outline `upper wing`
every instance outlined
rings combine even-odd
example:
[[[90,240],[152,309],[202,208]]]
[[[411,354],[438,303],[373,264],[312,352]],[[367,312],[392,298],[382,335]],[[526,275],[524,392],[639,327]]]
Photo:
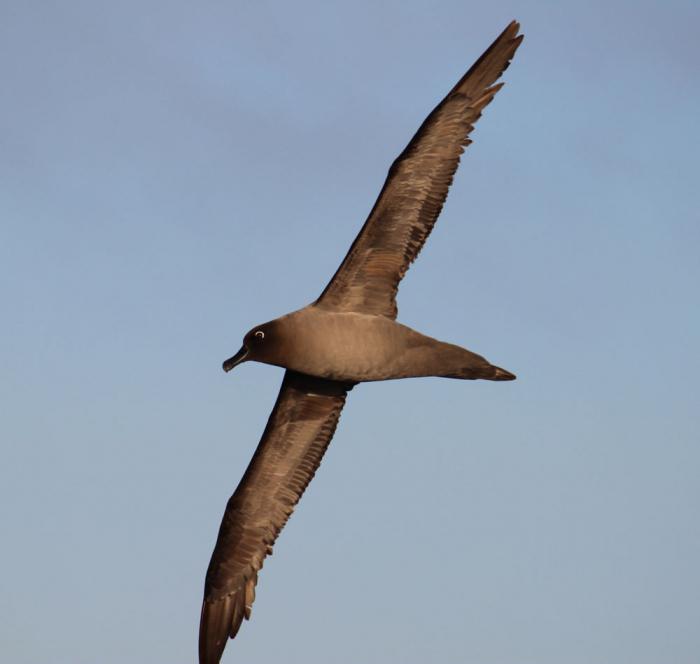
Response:
[[[471,142],[468,137],[483,110],[503,84],[493,85],[507,67],[522,39],[522,35],[518,36],[519,24],[514,21],[502,33],[426,119],[408,145],[391,166],[386,181],[368,218],[339,268],[315,304],[325,308],[396,317],[397,311],[395,298],[399,283],[425,242],[442,208],[465,146]]]
[[[278,398],[256,451],[239,485],[227,505],[206,577],[200,626],[199,651],[200,664],[218,664],[228,637],[234,638],[244,617],[249,619],[254,596],[258,573],[275,540],[316,471],[335,430],[348,391],[352,385],[287,371]]]

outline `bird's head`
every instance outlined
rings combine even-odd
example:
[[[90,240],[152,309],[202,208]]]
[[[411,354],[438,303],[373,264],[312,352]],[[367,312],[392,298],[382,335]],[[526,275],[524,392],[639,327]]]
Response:
[[[279,344],[279,339],[276,339],[274,321],[253,327],[244,337],[241,349],[232,357],[223,362],[223,367],[224,371],[228,372],[240,363],[250,360],[273,363],[276,348]]]

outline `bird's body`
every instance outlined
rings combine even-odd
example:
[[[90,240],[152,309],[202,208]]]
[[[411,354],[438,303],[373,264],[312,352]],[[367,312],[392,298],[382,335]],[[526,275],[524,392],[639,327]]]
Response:
[[[501,380],[513,378],[512,374],[492,365],[482,357],[456,345],[436,340],[384,316],[349,312],[330,311],[314,305],[306,307],[256,327],[253,332],[262,330],[264,337],[255,359],[301,373],[332,380],[354,383],[426,376],[436,376],[471,379],[482,378]]]
[[[316,471],[332,437],[349,390],[361,382],[424,376],[438,376],[464,379],[513,380],[515,376],[466,349],[425,336],[395,321],[398,285],[425,242],[436,221],[474,124],[502,85],[495,83],[509,64],[522,39],[517,22],[512,22],[434,109],[393,165],[370,215],[334,276],[314,304],[253,328],[245,336],[241,350],[223,364],[226,372],[243,361],[254,360],[284,367],[286,371],[278,397],[259,444],[240,483],[227,504],[206,577],[200,627],[199,652],[200,664],[218,664],[228,638],[234,638],[244,618],[249,619],[259,572],[278,535]]]

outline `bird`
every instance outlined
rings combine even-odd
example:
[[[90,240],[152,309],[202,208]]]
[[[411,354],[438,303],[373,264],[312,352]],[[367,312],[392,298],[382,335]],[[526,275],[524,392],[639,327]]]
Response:
[[[441,211],[473,126],[504,83],[495,83],[509,65],[522,40],[519,23],[513,20],[427,117],[409,143],[393,163],[374,206],[340,266],[318,298],[307,307],[254,327],[245,334],[241,349],[222,364],[226,373],[245,361],[257,361],[285,368],[281,389],[259,443],[238,486],[227,503],[207,572],[200,621],[199,664],[218,664],[228,640],[235,637],[244,618],[249,620],[259,573],[278,536],[315,473],[332,438],[349,391],[362,382],[425,376],[502,381],[514,380],[516,375],[457,345],[433,339],[397,322],[396,296],[400,282],[427,239]]]

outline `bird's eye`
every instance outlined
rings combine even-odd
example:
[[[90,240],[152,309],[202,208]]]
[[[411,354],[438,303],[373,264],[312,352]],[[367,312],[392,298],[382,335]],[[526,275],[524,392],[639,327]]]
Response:
[[[263,340],[265,336],[264,332],[262,330],[258,330],[254,333],[254,337],[259,340]]]

